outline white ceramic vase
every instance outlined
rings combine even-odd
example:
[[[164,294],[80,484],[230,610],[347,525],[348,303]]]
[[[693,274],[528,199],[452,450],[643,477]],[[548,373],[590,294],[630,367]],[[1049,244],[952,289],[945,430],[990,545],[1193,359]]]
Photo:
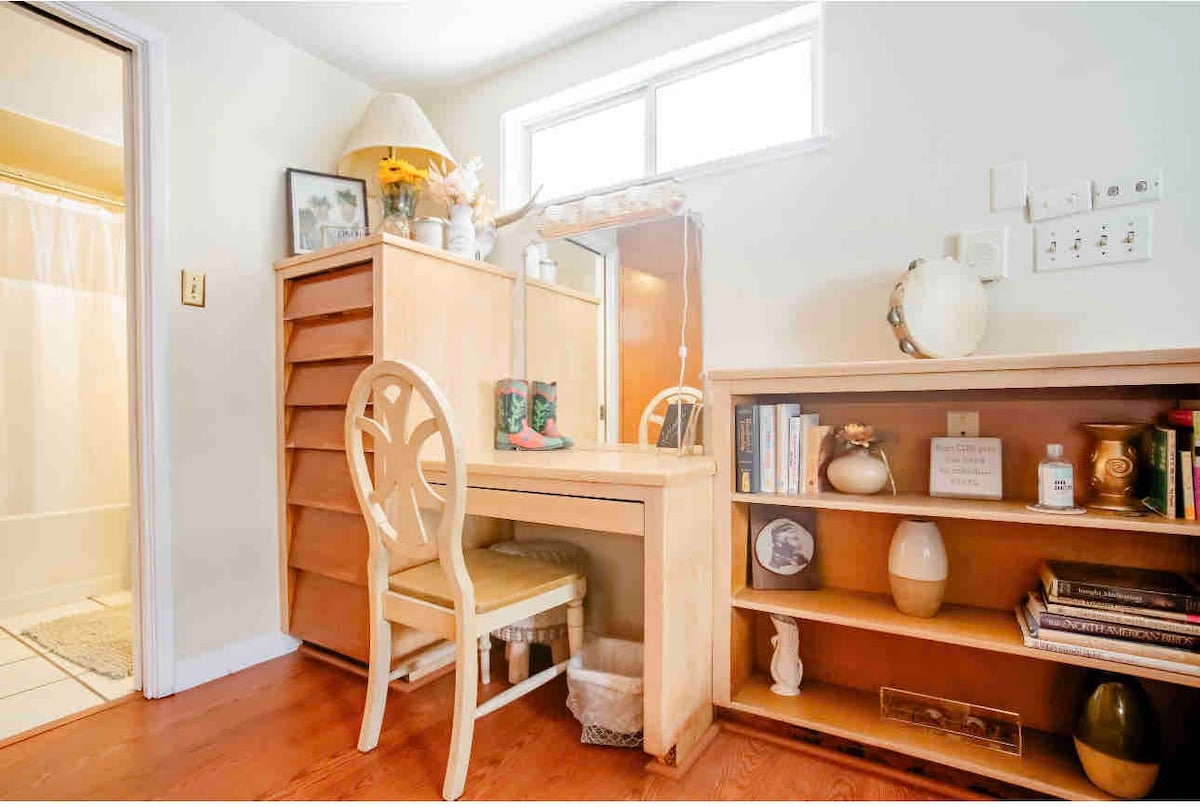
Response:
[[[910,519],[901,522],[896,529],[890,547],[888,563],[889,581],[892,595],[898,609],[905,614],[927,618],[935,615],[941,605],[948,576],[948,561],[943,540],[935,522]]]
[[[455,254],[474,258],[475,248],[475,227],[471,205],[457,204],[450,206],[450,215],[447,233],[447,250]]]
[[[770,618],[776,630],[776,635],[771,637],[771,644],[774,649],[770,664],[770,672],[773,682],[770,690],[778,695],[791,697],[799,695],[803,672],[803,665],[799,658],[799,637],[796,619],[790,616],[771,614]]]
[[[827,468],[827,476],[832,486],[842,493],[870,495],[878,492],[888,484],[888,472],[886,464],[865,447],[856,446],[831,461]]]

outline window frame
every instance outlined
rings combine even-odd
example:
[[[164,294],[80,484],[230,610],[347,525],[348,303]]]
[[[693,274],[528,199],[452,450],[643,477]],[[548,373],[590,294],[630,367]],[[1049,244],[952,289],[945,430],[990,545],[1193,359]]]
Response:
[[[748,41],[722,44],[729,34],[699,45],[706,52],[677,59],[683,52],[697,49],[693,46],[584,85],[579,92],[561,92],[503,115],[501,197],[505,207],[522,204],[532,192],[532,134],[641,97],[644,105],[645,146],[644,173],[637,178],[541,200],[546,203],[559,203],[640,184],[670,179],[679,180],[792,156],[825,148],[829,140],[824,128],[823,101],[823,29],[820,2],[780,15],[731,33],[736,40],[742,32],[769,26],[773,30],[755,35]],[[803,41],[810,42],[811,136],[665,171],[658,171],[657,114],[657,92],[659,88]]]

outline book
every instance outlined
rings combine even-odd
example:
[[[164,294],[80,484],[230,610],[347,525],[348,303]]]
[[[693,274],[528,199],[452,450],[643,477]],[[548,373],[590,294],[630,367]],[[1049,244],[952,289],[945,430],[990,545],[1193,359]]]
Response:
[[[827,438],[833,427],[828,425],[816,425],[807,429],[805,437],[806,447],[805,470],[805,491],[810,494],[819,492],[821,488],[820,477],[824,452],[823,448]]]
[[[1200,585],[1192,575],[1171,571],[1144,569],[1074,561],[1046,560],[1041,563],[1039,571],[1047,600],[1054,601],[1061,598],[1193,614],[1200,614]]]
[[[776,467],[775,405],[767,404],[755,405],[758,413],[758,430],[759,440],[757,445],[758,451],[756,457],[759,473],[759,487],[756,492],[771,494],[776,493]]]
[[[736,490],[741,493],[753,493],[758,492],[757,476],[758,470],[755,457],[758,440],[756,409],[753,405],[740,404],[735,407],[735,457],[737,474]]]
[[[1184,634],[1117,623],[1095,618],[1079,618],[1049,611],[1040,592],[1034,591],[1028,594],[1026,608],[1033,617],[1039,631],[1037,637],[1050,639],[1054,637],[1041,635],[1041,630],[1087,635],[1149,645],[1155,645],[1195,654],[1200,647],[1200,636]],[[1200,664],[1200,654],[1192,661]]]
[[[1200,665],[1183,663],[1167,660],[1046,640],[1034,637],[1030,614],[1019,604],[1014,610],[1024,645],[1033,649],[1132,665],[1195,676],[1200,676]]]
[[[1168,411],[1165,416],[1166,423],[1169,425],[1180,426],[1187,428],[1196,428],[1195,417],[1200,414],[1200,410],[1196,410],[1183,408],[1176,408]]]
[[[1149,495],[1143,500],[1146,506],[1168,518],[1176,518],[1177,500],[1175,487],[1176,475],[1177,439],[1175,429],[1161,426],[1155,426],[1150,439],[1150,462],[1151,472]]]
[[[808,469],[809,459],[808,449],[809,443],[809,429],[819,426],[819,415],[815,413],[801,413],[800,417],[801,443],[801,451],[800,455],[801,473],[798,483],[797,495],[811,492],[808,485],[810,473]]]
[[[1193,506],[1200,517],[1200,407],[1190,409],[1192,420],[1192,452],[1193,474]]]
[[[1035,614],[1031,612],[1027,602],[1026,611],[1031,631],[1035,638],[1055,643],[1119,653],[1126,655],[1169,661],[1196,666],[1200,671],[1200,654],[1180,649],[1151,644],[1040,627]]]
[[[800,411],[800,405],[795,402],[775,405],[776,421],[775,429],[776,443],[776,458],[775,467],[776,471],[775,488],[777,494],[786,495],[790,486],[788,453],[790,449],[789,421],[792,416],[798,416]]]
[[[788,434],[788,475],[787,496],[797,496],[802,485],[800,484],[803,471],[802,453],[803,449],[802,419],[798,416],[789,417]]]
[[[1185,614],[1155,611],[1147,609],[1131,609],[1126,606],[1073,604],[1063,601],[1053,602],[1042,600],[1047,612],[1085,619],[1091,619],[1196,636],[1200,636],[1200,615],[1194,615],[1190,618]]]
[[[1182,501],[1185,519],[1196,520],[1197,512],[1194,486],[1195,482],[1193,462],[1193,451],[1189,449],[1179,451],[1179,463]]]

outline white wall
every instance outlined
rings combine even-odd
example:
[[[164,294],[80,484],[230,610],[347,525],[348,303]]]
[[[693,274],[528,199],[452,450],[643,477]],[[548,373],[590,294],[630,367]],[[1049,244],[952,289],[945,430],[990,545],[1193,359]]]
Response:
[[[47,24],[32,14],[4,4],[0,6],[0,50],[5,68],[0,72],[0,107],[63,127],[120,146],[123,139],[122,57],[115,51],[71,32]]]
[[[993,313],[981,353],[1014,353],[1146,348],[1200,344],[1194,304],[1200,293],[1200,167],[1194,160],[1194,135],[1200,119],[1200,5],[829,3],[826,8],[826,121],[833,143],[826,151],[687,182],[688,199],[705,221],[704,276],[705,356],[708,367],[777,365],[900,357],[883,319],[889,289],[912,257],[944,254],[948,237],[967,227],[1007,224],[1011,232],[1009,278],[988,291]],[[1045,274],[1032,273],[1032,229],[1016,211],[989,213],[988,167],[1024,158],[1033,187],[1151,167],[1165,168],[1165,199],[1155,206],[1154,261]],[[667,6],[428,104],[432,119],[455,155],[481,153],[489,162],[489,183],[499,177],[500,114],[513,107],[761,16],[762,7],[699,6]]]
[[[220,669],[213,653],[229,647],[243,648],[279,628],[275,405],[274,262],[286,254],[285,169],[290,166],[332,172],[343,141],[374,93],[370,88],[216,4],[135,4],[116,8],[165,34],[169,76],[170,200],[165,283],[176,283],[181,268],[208,272],[206,309],[176,307],[170,312],[171,492],[177,654],[183,667],[190,659],[206,669]],[[181,681],[195,684],[199,673],[179,670]]]

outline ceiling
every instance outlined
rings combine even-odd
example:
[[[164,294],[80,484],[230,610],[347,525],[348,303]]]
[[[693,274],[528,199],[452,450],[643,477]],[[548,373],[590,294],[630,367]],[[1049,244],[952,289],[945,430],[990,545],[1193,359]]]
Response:
[[[654,7],[654,3],[610,0],[402,0],[395,2],[231,2],[226,6],[302,49],[334,65],[381,91],[400,91],[415,95],[467,82],[511,66]]]

